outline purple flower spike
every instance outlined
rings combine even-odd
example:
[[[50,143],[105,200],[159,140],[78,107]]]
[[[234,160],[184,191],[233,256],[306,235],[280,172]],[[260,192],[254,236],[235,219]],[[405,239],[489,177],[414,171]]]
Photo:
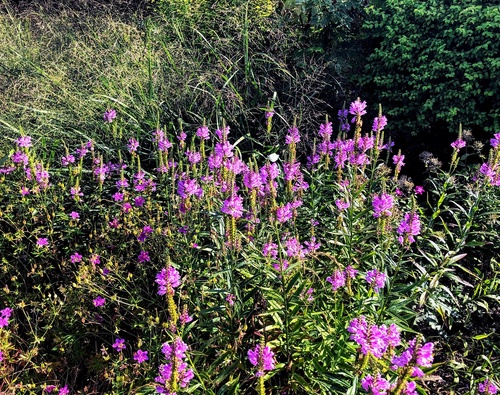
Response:
[[[376,218],[384,217],[388,217],[392,216],[392,208],[394,204],[394,198],[391,194],[383,193],[379,196],[374,196],[372,204],[373,204],[374,214],[372,215]]]
[[[257,371],[256,376],[259,377],[263,376],[265,370],[266,371],[272,370],[275,368],[274,361],[274,353],[269,346],[262,347],[260,344],[257,344],[254,349],[248,350],[247,355],[249,360],[252,365],[257,367]]]
[[[167,289],[170,288],[173,292],[173,289],[177,287],[181,284],[179,271],[172,267],[164,268],[156,275],[156,282],[159,286],[158,295],[164,295],[167,293]]]
[[[362,101],[358,98],[355,102],[350,103],[349,113],[353,115],[360,116],[367,114],[366,113],[366,108],[367,104],[366,101],[360,102]],[[356,120],[356,117],[353,117],[351,121],[353,124]]]
[[[28,148],[32,146],[31,139],[31,137],[29,136],[22,136],[16,140],[16,144],[20,147]]]
[[[466,146],[466,142],[465,141],[461,139],[457,139],[457,140],[450,144],[452,148],[453,148],[458,151],[459,150],[462,148],[464,148]]]
[[[478,391],[487,395],[493,395],[497,393],[498,392],[498,388],[496,386],[491,380],[487,379],[486,380],[479,384],[478,387]]]
[[[374,269],[372,270],[367,272],[366,276],[366,280],[374,289],[374,291],[378,293],[379,290],[384,287],[386,279],[386,277],[385,273],[379,272],[378,270]]]
[[[332,276],[326,278],[327,282],[331,283],[332,285],[332,290],[335,291],[346,284],[346,276],[344,272],[339,270],[335,270]]]
[[[229,198],[225,200],[224,201],[222,206],[221,209],[222,212],[231,216],[235,218],[239,218],[243,216],[243,198],[235,194]]]

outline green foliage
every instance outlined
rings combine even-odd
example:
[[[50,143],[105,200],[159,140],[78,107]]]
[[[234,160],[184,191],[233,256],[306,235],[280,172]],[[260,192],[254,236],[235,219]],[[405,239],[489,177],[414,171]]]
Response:
[[[359,27],[363,20],[364,14],[364,8],[366,1],[362,0],[345,0],[341,1],[327,0],[287,0],[287,6],[295,10],[301,21],[309,26],[312,34],[321,32],[325,35],[337,41],[346,41]]]
[[[450,170],[429,176],[427,200],[415,198],[413,184],[387,165],[391,158],[381,131],[362,134],[362,116],[356,116],[354,139],[339,133],[335,148],[329,148],[328,122],[321,126],[322,153],[307,171],[297,160],[298,137],[289,130],[288,143],[274,164],[263,152],[242,153],[223,127],[208,135],[216,142],[199,139],[193,129],[183,141],[157,130],[141,139],[136,152],[131,141],[120,132],[121,111],[116,119],[104,126],[122,148],[117,158],[91,141],[66,152],[62,167],[59,157],[48,158],[41,146],[26,147],[21,139],[0,168],[0,238],[2,302],[15,310],[8,326],[0,327],[1,391],[39,394],[46,385],[69,385],[74,391],[110,394],[153,394],[159,366],[166,363],[161,346],[179,338],[188,344],[186,362],[195,376],[184,392],[214,394],[248,392],[262,384],[270,392],[334,394],[356,393],[364,376],[383,372],[385,378],[401,389],[409,379],[403,371],[390,369],[392,357],[399,355],[420,330],[441,349],[448,347],[456,353],[455,343],[441,344],[458,324],[469,326],[476,316],[491,320],[498,303],[499,275],[498,258],[493,219],[500,211],[497,189],[500,145],[492,149],[488,164],[494,173],[479,172],[475,167],[460,168],[458,150],[453,154]],[[498,375],[499,349],[486,350],[498,337],[488,326],[470,334],[459,332],[459,343],[472,342],[475,348],[463,356],[476,370],[455,369],[460,378],[475,381]],[[372,327],[395,324],[402,332],[402,345],[389,348],[381,357],[360,353],[347,328],[362,315]],[[274,353],[274,367],[259,379],[246,354],[257,344],[266,344]],[[174,268],[181,274],[182,282],[164,295],[158,295],[158,273],[165,268]],[[409,213],[418,214],[423,227],[413,233],[417,240],[411,240],[399,229]],[[231,152],[219,167],[206,163],[228,141]],[[390,193],[393,203],[376,217],[375,199]],[[387,277],[380,289],[365,278],[373,269]],[[236,196],[241,197],[242,213],[231,214],[229,201]],[[358,271],[334,288],[335,277],[349,268]],[[149,361],[139,364],[132,357],[138,349],[149,351]],[[264,184],[259,187],[247,186],[250,171]],[[125,339],[126,348],[119,353],[112,347],[117,338]],[[190,196],[182,182],[196,182],[199,188]],[[466,259],[468,253],[481,256],[482,266]],[[200,153],[200,162],[187,160],[187,151]],[[194,320],[182,322],[178,317],[185,311]],[[107,299],[102,307],[95,304],[97,296]],[[425,379],[418,391],[426,394]],[[276,173],[274,181],[264,175]],[[440,368],[439,360],[429,371]],[[176,378],[168,384],[176,388]]]
[[[451,0],[447,1],[435,0],[424,1],[402,0],[389,0],[371,5],[367,10],[369,15],[364,26],[368,42],[374,46],[365,63],[362,81],[366,89],[373,93],[374,100],[385,103],[390,109],[387,113],[394,122],[394,127],[400,133],[410,133],[414,135],[437,127],[446,128],[450,131],[456,131],[459,123],[476,131],[481,130],[489,132],[498,131],[500,126],[500,88],[498,84],[498,76],[500,72],[500,42],[494,38],[500,34],[500,12],[497,2]]]

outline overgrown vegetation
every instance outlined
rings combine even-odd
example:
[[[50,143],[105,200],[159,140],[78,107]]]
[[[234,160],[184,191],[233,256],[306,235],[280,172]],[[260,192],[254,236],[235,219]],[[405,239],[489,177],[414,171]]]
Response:
[[[133,3],[121,2],[119,8],[87,8],[81,3],[54,7],[24,8],[20,14],[7,2],[0,16],[1,73],[0,128],[7,137],[0,144],[0,388],[1,394],[151,394],[156,393],[243,394],[460,394],[495,393],[499,377],[499,290],[500,134],[497,129],[486,141],[475,141],[472,131],[460,128],[447,159],[427,151],[444,148],[435,146],[420,155],[426,181],[416,184],[405,173],[414,172],[403,145],[390,139],[402,118],[383,114],[397,109],[384,102],[384,111],[357,98],[344,102],[357,89],[346,74],[360,67],[343,48],[357,52],[357,30],[364,17],[363,1],[207,1],[156,0],[131,14]]]

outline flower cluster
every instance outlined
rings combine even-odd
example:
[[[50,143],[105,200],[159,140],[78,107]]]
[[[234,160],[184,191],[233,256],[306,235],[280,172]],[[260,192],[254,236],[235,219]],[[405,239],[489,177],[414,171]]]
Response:
[[[428,342],[423,345],[418,344],[416,337],[410,341],[407,349],[398,356],[394,356],[391,360],[392,368],[394,370],[410,367],[411,369],[411,375],[414,377],[423,377],[424,374],[420,367],[428,367],[432,366],[433,358],[433,343]]]
[[[363,315],[351,321],[347,330],[351,333],[350,338],[358,344],[360,353],[363,354],[363,367],[370,366],[368,362],[372,359],[376,360],[374,366],[388,366],[387,373],[392,372],[396,374],[396,380],[392,382],[381,374],[380,368],[376,368],[376,374],[366,374],[360,382],[364,390],[374,395],[385,395],[389,390],[396,394],[417,395],[415,381],[410,381],[410,377],[424,377],[421,367],[431,367],[433,360],[433,343],[421,344],[420,339],[415,338],[408,343],[408,347],[398,356],[394,349],[401,344],[400,331],[394,323],[389,326],[369,324]]]
[[[168,268],[163,268],[156,276],[155,282],[159,285],[158,295],[164,295],[168,292],[173,292],[173,289],[177,287],[181,284],[179,272],[173,267],[169,266]]]
[[[388,327],[384,324],[380,326],[368,323],[364,316],[361,316],[351,321],[347,330],[351,333],[350,339],[355,341],[360,347],[360,352],[365,355],[370,354],[377,358],[382,358],[382,357],[390,347],[397,347],[400,343],[400,332],[396,325],[392,324]]]
[[[498,388],[497,387],[491,380],[487,379],[478,385],[478,390],[480,393],[484,393],[486,395],[493,395],[497,393],[498,392]],[[500,138],[500,133],[499,135],[499,140]]]
[[[392,216],[392,209],[394,205],[394,198],[391,194],[383,193],[380,195],[374,195],[372,203],[374,212],[373,215],[376,218],[384,217],[388,217]]]
[[[369,283],[376,293],[378,293],[380,289],[384,287],[385,285],[386,279],[387,277],[385,273],[380,272],[376,269],[375,269],[368,271],[365,278],[368,283]]]
[[[161,394],[174,395],[179,388],[186,388],[190,381],[194,376],[193,370],[189,369],[187,363],[184,361],[188,347],[178,336],[170,343],[164,343],[162,347],[162,352],[164,355],[167,363],[159,366],[159,374],[154,380],[161,385],[156,386],[156,391]]]
[[[332,276],[327,277],[326,281],[330,283],[333,291],[337,291],[341,287],[346,286],[346,279],[350,278],[351,279],[355,278],[358,271],[351,266],[347,266],[345,270],[335,270]]]
[[[258,344],[252,349],[248,350],[247,354],[250,362],[253,366],[257,367],[256,377],[262,377],[265,371],[269,371],[275,369],[274,353],[269,346],[263,346]]]
[[[414,236],[420,234],[421,226],[420,219],[417,213],[411,212],[413,213],[406,213],[403,219],[398,227],[397,232],[399,235],[398,240],[402,245],[406,243],[412,244],[411,243],[415,242]]]
[[[0,310],[0,328],[2,328],[8,326],[10,317],[13,311],[13,309],[7,307],[2,310]]]

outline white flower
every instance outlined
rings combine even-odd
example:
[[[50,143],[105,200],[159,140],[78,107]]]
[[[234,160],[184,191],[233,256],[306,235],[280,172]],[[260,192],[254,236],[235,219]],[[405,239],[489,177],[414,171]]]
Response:
[[[275,162],[279,159],[279,155],[275,153],[273,153],[268,156],[268,158],[269,160],[274,163]]]

